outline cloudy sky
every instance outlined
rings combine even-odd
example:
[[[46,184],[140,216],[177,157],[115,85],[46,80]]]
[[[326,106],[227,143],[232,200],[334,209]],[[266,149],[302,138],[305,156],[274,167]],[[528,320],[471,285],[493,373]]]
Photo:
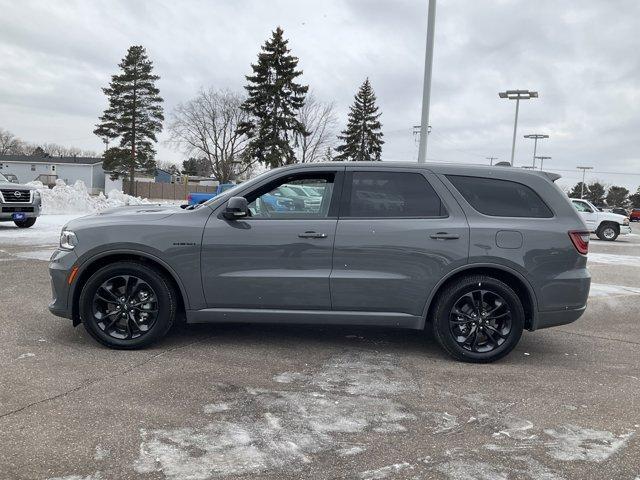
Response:
[[[379,99],[386,142],[382,156],[387,160],[416,160],[418,151],[411,126],[419,124],[426,26],[426,0],[327,0],[93,1],[0,1],[0,126],[31,142],[52,142],[100,151],[103,145],[91,132],[106,103],[100,88],[106,86],[129,45],[143,44],[155,65],[167,115],[177,103],[186,101],[204,87],[241,90],[261,44],[278,24],[283,28],[304,73],[302,78],[322,100],[335,102],[341,128],[356,88],[368,75]],[[566,184],[579,180],[575,165],[594,166],[589,178],[637,189],[640,181],[640,0],[439,0],[437,14],[428,160],[486,164],[487,155],[509,160],[515,102],[498,99],[497,91],[517,88],[538,90],[541,98],[521,103],[515,165],[531,164],[533,142],[522,138],[525,133],[547,133],[552,138],[539,145],[538,154],[553,156],[545,165],[559,170]],[[162,134],[158,158],[181,162],[182,154],[161,143],[168,137]]]

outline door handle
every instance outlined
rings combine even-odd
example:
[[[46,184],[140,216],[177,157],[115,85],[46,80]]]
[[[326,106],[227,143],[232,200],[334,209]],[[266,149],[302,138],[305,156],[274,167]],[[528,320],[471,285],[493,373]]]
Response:
[[[327,237],[327,234],[314,232],[312,231],[307,231],[303,233],[301,233],[297,236],[300,238],[318,238],[318,239]]]
[[[438,232],[430,235],[430,238],[438,240],[450,240],[457,239],[461,238],[459,234],[450,234],[446,232]]]

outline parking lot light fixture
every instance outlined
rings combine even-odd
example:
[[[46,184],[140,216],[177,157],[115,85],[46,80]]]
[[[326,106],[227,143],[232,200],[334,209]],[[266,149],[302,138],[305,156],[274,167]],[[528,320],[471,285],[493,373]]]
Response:
[[[519,104],[520,100],[528,100],[534,98],[538,98],[538,91],[522,90],[507,90],[499,93],[498,92],[499,98],[511,100],[516,100],[516,107],[514,125],[514,129],[512,142],[511,159],[511,165],[513,166],[514,161],[515,147],[519,109]]]
[[[544,139],[549,138],[549,135],[543,134],[527,134],[529,135],[524,135],[524,138],[530,139],[534,139],[534,144],[533,161],[533,165],[535,168],[535,164],[537,149],[537,143],[539,139]]]
[[[540,170],[543,170],[543,166],[544,160],[548,160],[552,158],[551,156],[535,156],[534,159],[534,169],[535,167],[535,161],[536,159],[540,160]]]
[[[590,170],[594,168],[590,166],[577,166],[576,168],[583,171],[582,172],[581,192],[580,198],[583,199],[584,197],[584,190],[585,174],[587,170]]]

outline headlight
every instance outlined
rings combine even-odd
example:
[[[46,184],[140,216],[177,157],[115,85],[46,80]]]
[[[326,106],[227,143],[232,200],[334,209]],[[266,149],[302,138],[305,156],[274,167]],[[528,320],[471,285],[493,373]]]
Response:
[[[623,221],[623,225],[629,225],[629,218],[625,218]]]
[[[78,243],[77,238],[74,232],[66,230],[62,230],[60,237],[60,248],[67,250],[72,250]]]

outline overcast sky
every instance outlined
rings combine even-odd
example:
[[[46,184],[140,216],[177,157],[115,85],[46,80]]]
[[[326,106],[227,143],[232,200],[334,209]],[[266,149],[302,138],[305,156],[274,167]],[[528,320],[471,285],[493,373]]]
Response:
[[[241,89],[260,48],[277,24],[282,27],[305,75],[301,77],[322,100],[335,102],[341,129],[357,86],[368,76],[378,97],[386,143],[383,149],[384,160],[416,160],[417,146],[411,129],[420,119],[426,24],[426,0],[328,0],[103,1],[0,1],[0,126],[31,142],[52,142],[100,151],[103,145],[91,132],[106,103],[100,88],[106,86],[129,45],[143,44],[154,63],[167,116],[176,104],[188,100],[202,87]],[[541,98],[521,103],[515,165],[531,164],[533,143],[521,137],[527,133],[546,133],[552,137],[539,145],[538,154],[554,157],[544,165],[560,169],[566,184],[579,180],[575,165],[595,166],[589,177],[635,190],[640,183],[640,0],[536,0],[439,0],[436,21],[429,160],[485,164],[487,155],[509,160],[515,102],[498,99],[497,91],[517,88],[538,90]],[[157,159],[181,161],[184,156],[161,143],[168,137],[162,133]]]

